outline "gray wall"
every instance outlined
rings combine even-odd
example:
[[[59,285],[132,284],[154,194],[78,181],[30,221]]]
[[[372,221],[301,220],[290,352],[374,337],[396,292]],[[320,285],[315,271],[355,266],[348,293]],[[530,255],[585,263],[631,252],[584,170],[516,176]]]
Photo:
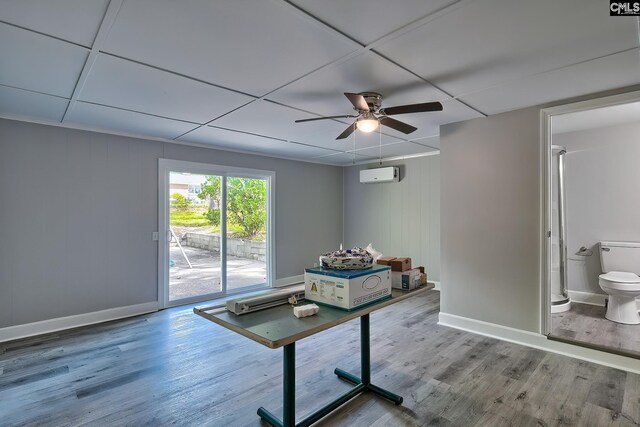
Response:
[[[401,170],[401,181],[397,183],[363,184],[359,183],[359,170],[374,167],[379,167],[378,163],[368,166],[352,166],[344,169],[344,233],[346,246],[365,246],[370,243],[386,255],[411,257],[414,266],[422,265],[426,268],[429,280],[440,281],[440,155],[433,155],[392,162],[385,162],[383,166],[399,166]]]
[[[342,238],[342,168],[209,149],[0,119],[0,327],[9,326],[157,300],[157,242],[152,241],[152,232],[158,229],[158,158],[165,158],[270,170],[276,171],[276,279],[301,274],[305,266],[312,265],[320,252],[332,249]],[[322,200],[324,208],[318,210],[318,200]]]
[[[640,123],[635,123],[553,135],[553,143],[565,146],[568,150],[565,159],[566,170],[565,174],[566,190],[568,255],[568,282],[570,290],[595,293],[604,293],[598,285],[598,276],[601,272],[598,242],[603,240],[624,241],[640,241],[640,166]],[[593,250],[593,255],[587,258],[574,255],[582,245]]]
[[[540,191],[540,167],[539,108],[529,108],[441,127],[441,310],[447,313],[530,331],[539,331],[540,323]]]

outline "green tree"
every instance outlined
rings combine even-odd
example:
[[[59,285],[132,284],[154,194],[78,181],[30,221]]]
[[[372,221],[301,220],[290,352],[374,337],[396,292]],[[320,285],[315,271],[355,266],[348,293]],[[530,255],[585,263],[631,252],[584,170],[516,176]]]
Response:
[[[207,200],[209,205],[207,211],[204,215],[210,224],[216,227],[220,225],[220,210],[218,207],[220,206],[221,190],[221,176],[206,176],[205,182],[201,186],[200,192],[198,193],[198,197],[202,200]]]
[[[178,209],[184,210],[185,209],[190,205],[191,201],[183,196],[183,195],[177,192],[171,194],[172,205]]]
[[[266,181],[262,179],[241,178],[231,177],[227,179],[227,213],[228,219],[240,227],[242,230],[240,237],[251,238],[255,237],[264,232],[266,221]]]
[[[229,177],[227,181],[227,217],[229,222],[237,226],[241,230],[238,237],[253,238],[264,233],[266,220],[266,180],[260,179]],[[205,214],[210,224],[218,226],[220,222],[221,185],[222,181],[220,176],[207,176],[205,181],[202,185],[198,197],[209,202],[209,208]]]

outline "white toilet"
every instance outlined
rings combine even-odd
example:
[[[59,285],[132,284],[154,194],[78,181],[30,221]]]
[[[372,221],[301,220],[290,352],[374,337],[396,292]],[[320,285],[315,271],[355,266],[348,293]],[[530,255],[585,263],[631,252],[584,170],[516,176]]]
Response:
[[[603,273],[599,277],[599,284],[603,291],[609,295],[607,311],[605,317],[612,321],[625,324],[640,324],[640,316],[636,299],[640,294],[640,255],[640,242],[600,242],[600,248],[601,264]]]

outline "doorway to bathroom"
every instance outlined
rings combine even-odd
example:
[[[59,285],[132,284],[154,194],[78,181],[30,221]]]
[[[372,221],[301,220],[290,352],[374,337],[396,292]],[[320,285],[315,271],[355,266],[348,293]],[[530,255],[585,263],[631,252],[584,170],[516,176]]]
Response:
[[[640,225],[638,220],[640,209],[640,109],[640,92],[632,92],[542,110],[543,162],[543,203],[546,241],[543,247],[542,332],[552,339],[640,359]]]

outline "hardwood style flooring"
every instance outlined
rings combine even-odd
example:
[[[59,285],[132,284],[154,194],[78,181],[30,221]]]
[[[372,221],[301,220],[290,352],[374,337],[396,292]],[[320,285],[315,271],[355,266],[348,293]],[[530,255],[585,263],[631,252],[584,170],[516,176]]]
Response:
[[[572,302],[570,311],[552,314],[552,335],[561,339],[603,347],[616,351],[622,351],[640,359],[640,325],[625,325],[610,321],[605,318],[606,309],[604,307]]]
[[[262,426],[255,412],[261,404],[280,417],[282,409],[282,349],[271,350],[194,315],[190,308],[177,308],[125,320],[28,339],[0,344],[0,425],[94,425],[98,426],[129,425]],[[404,395],[402,407],[365,393],[317,424],[327,426],[637,426],[640,419],[640,376],[614,369],[437,325],[440,293],[432,291],[371,314],[372,376],[374,383]],[[299,418],[351,387],[333,375],[336,366],[359,373],[359,320],[355,320],[297,343],[297,413]]]

